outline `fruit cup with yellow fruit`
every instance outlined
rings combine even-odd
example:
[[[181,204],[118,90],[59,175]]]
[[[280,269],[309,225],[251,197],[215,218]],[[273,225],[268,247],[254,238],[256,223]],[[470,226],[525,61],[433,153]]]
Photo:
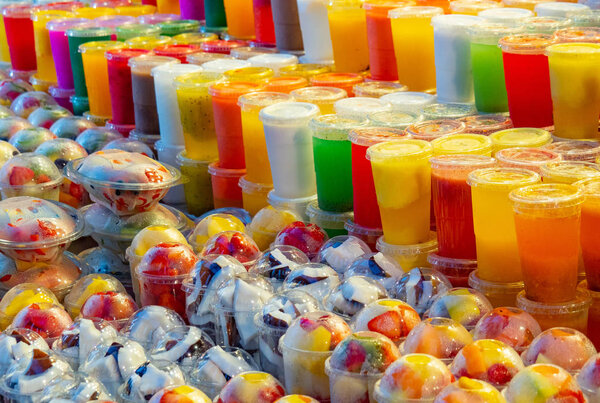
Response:
[[[32,283],[24,283],[12,287],[4,296],[0,301],[0,330],[6,329],[12,322],[17,313],[29,305],[43,303],[60,304],[55,295],[48,289]]]
[[[197,253],[201,251],[208,240],[213,236],[219,233],[227,231],[237,231],[244,232],[245,226],[241,220],[233,215],[217,213],[209,215],[199,221],[192,232],[188,237],[188,242]]]

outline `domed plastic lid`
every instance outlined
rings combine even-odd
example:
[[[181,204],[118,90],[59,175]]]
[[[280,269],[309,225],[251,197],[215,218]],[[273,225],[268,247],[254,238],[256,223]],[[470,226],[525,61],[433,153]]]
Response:
[[[531,166],[535,165],[539,167],[546,163],[560,161],[561,157],[558,153],[544,149],[521,147],[516,147],[514,148],[508,148],[500,150],[495,154],[495,158],[502,164],[513,166],[531,167]]]
[[[408,87],[402,84],[393,82],[377,81],[368,81],[361,83],[357,84],[353,87],[353,91],[357,97],[366,97],[379,98],[384,95],[397,92],[403,91],[407,91]]]
[[[309,124],[315,137],[326,140],[331,140],[344,141],[348,140],[348,132],[352,129],[366,126],[368,119],[353,119],[342,117],[336,114],[319,115],[312,119]]]
[[[479,134],[488,135],[497,131],[504,130],[512,127],[513,125],[510,117],[499,114],[491,114],[487,115],[477,115],[467,116],[459,119],[466,124],[465,132]]]
[[[355,73],[324,73],[326,74],[321,74],[311,77],[310,81],[312,85],[317,86],[327,86],[346,85],[350,86],[359,83],[363,81],[363,77],[359,74]]]
[[[317,86],[313,87],[307,87],[298,89],[291,92],[290,95],[296,100],[300,102],[309,102],[317,104],[326,103],[333,103],[339,100],[347,97],[347,92],[341,88],[322,86]]]

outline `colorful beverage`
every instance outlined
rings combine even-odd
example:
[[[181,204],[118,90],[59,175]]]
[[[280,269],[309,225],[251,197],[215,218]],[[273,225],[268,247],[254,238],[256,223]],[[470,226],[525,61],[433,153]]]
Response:
[[[271,4],[276,42],[276,47],[281,51],[299,51],[303,49],[302,36],[298,14],[298,5],[296,0],[271,0]]]
[[[318,106],[322,115],[334,113],[334,104],[339,100],[347,97],[346,91],[342,89],[333,87],[322,87],[314,86],[312,87],[307,87],[294,90],[289,93],[294,97],[294,99],[300,102],[307,102],[312,103]]]
[[[478,155],[491,156],[492,146],[492,142],[489,137],[479,134],[464,133],[460,134],[454,134],[445,136],[432,140],[433,152],[435,156],[463,154]]]
[[[74,89],[72,64],[70,57],[68,39],[66,35],[66,31],[73,28],[91,26],[91,22],[87,19],[75,18],[61,19],[48,22],[46,26],[48,30],[49,39],[52,53],[58,87],[65,89]]]
[[[205,15],[204,0],[180,0],[179,2],[181,18],[186,19],[191,19],[200,21],[205,20]]]
[[[41,10],[33,13],[32,17],[34,33],[34,37],[37,69],[36,77],[40,80],[52,83],[56,83],[57,79],[56,71],[53,57],[48,29],[46,27],[47,23],[53,20],[64,18],[72,17],[73,13],[63,10]]]
[[[369,65],[369,50],[367,42],[367,31],[365,10],[363,9],[361,1],[347,0],[330,0],[328,7],[328,15],[329,27],[332,44],[334,62],[338,71],[358,73],[367,69]]]
[[[254,24],[254,32],[256,39],[256,41],[262,44],[275,44],[275,35],[273,18],[272,13],[271,0],[253,0]]]
[[[574,183],[582,191],[584,198],[581,213],[581,247],[588,288],[595,291],[600,291],[600,234],[598,230],[600,223],[600,179],[596,178],[591,178]]]
[[[227,26],[224,4],[223,0],[204,0],[204,6],[206,27],[210,30],[213,29],[222,29]]]
[[[70,66],[71,64],[73,84],[75,91],[75,96],[80,97],[87,97],[87,92],[86,81],[82,59],[82,55],[79,51],[79,46],[87,42],[98,41],[106,41],[110,40],[111,34],[111,30],[106,28],[82,26],[82,27],[67,28],[66,33],[68,43]]]
[[[179,1],[177,0],[156,0],[156,4],[158,13],[171,14],[180,14],[180,10]]]
[[[252,0],[224,0],[228,32],[232,36],[241,39],[250,39],[255,37],[253,2]]]
[[[12,69],[18,71],[33,71],[37,70],[33,22],[31,18],[32,13],[36,10],[35,6],[28,4],[15,4],[4,7],[2,10],[4,25],[10,56]]]
[[[327,0],[297,0],[299,22],[300,26],[304,50],[305,54],[303,60],[308,63],[325,63],[329,64],[333,62],[333,51],[327,11]]]

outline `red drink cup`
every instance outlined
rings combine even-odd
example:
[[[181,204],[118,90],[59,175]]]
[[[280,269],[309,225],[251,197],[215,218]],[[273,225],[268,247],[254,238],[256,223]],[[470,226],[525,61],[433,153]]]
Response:
[[[214,206],[215,208],[232,207],[236,207],[243,208],[243,201],[242,190],[239,185],[240,178],[246,174],[246,169],[229,169],[221,167],[220,162],[218,161],[211,163],[208,167],[208,171],[211,176]]]
[[[555,42],[552,36],[543,34],[523,34],[521,35],[514,35],[502,38],[499,43],[502,49],[504,69],[509,111],[514,127],[534,127],[539,128],[553,125],[553,114],[548,61],[548,56],[544,54],[546,47]]]
[[[434,206],[438,243],[438,254],[446,258],[463,259],[476,259],[476,251],[470,186],[467,183],[468,174],[474,170],[482,168],[488,168],[495,165],[495,160],[491,157],[479,155],[446,155],[432,158],[430,162],[432,167],[432,198]]]
[[[157,47],[153,51],[155,55],[159,56],[163,56],[172,57],[180,60],[182,64],[187,64],[187,56],[191,54],[196,53],[201,51],[200,47],[196,45],[186,44],[170,44]]]
[[[245,169],[245,162],[240,107],[238,104],[238,98],[243,95],[249,93],[263,90],[264,85],[256,82],[249,82],[238,81],[234,82],[224,82],[216,83],[210,86],[209,92],[212,97],[213,110],[219,157],[219,166],[223,168],[234,169]]]
[[[15,4],[4,7],[2,11],[11,61],[12,69],[20,72],[37,70],[34,35],[33,22],[30,15],[38,8],[30,4]]]
[[[411,137],[402,130],[390,128],[362,128],[353,130],[350,132],[348,137],[351,142],[352,164],[353,199],[354,219],[354,223],[362,227],[373,229],[381,228],[381,219],[377,201],[373,176],[370,162],[366,157],[366,152],[368,147],[381,142]]]
[[[271,0],[253,0],[255,34],[257,42],[265,44],[275,44],[275,38],[274,23],[272,13]]]
[[[105,54],[107,61],[107,65],[109,80],[109,87],[112,109],[112,122],[118,125],[130,125],[135,123],[132,90],[131,70],[128,63],[130,58],[139,56],[149,53],[149,50],[139,49],[116,49],[107,51]]]

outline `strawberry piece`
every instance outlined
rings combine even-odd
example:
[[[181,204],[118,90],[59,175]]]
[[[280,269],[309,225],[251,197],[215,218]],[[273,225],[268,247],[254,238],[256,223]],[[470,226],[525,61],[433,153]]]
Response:
[[[487,373],[489,382],[498,385],[504,385],[508,383],[512,379],[512,375],[505,365],[499,363],[493,365],[488,368]]]
[[[346,347],[346,356],[345,358],[346,370],[350,372],[360,372],[362,366],[366,360],[367,356],[365,351],[362,345],[351,340]]]
[[[32,181],[35,176],[34,171],[29,168],[25,167],[18,166],[14,166],[11,171],[9,178],[10,185],[18,186],[27,184],[28,182]]]
[[[82,200],[83,198],[84,191],[82,186],[71,182],[69,185],[69,193],[78,200]]]
[[[399,313],[395,311],[388,311],[370,320],[367,325],[369,330],[377,332],[382,334],[388,337],[393,341],[399,341],[401,337],[407,336],[403,331],[401,324],[401,318]]]

